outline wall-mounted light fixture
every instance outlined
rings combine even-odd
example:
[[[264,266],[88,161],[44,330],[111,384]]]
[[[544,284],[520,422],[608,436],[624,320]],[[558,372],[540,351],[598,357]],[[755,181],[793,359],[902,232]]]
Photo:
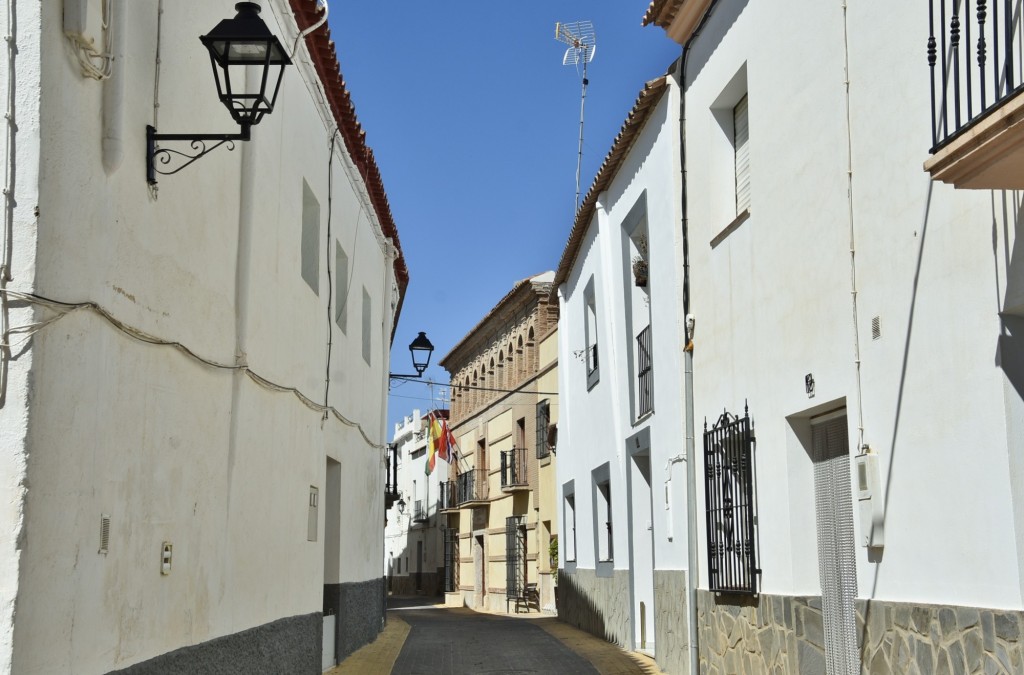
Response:
[[[406,506],[406,503],[403,498],[399,498],[399,499],[397,503],[397,507],[400,515],[403,514]]]
[[[208,153],[226,143],[229,150],[234,150],[234,141],[249,141],[251,127],[259,123],[263,116],[272,112],[279,92],[285,66],[290,65],[291,60],[281,43],[259,16],[260,6],[253,2],[238,2],[235,6],[237,16],[222,21],[208,34],[199,38],[209,52],[219,97],[241,129],[239,134],[158,134],[153,126],[147,126],[147,182],[156,184],[156,174],[170,175],[180,171]],[[159,141],[188,141],[194,154],[156,146]],[[247,77],[247,70],[260,68],[258,77]],[[251,90],[247,87],[247,81],[258,82]],[[268,84],[272,89],[268,95]]]
[[[424,333],[420,331],[409,347],[416,375],[388,373],[391,379],[407,380],[412,379],[419,379],[428,366],[434,347]]]

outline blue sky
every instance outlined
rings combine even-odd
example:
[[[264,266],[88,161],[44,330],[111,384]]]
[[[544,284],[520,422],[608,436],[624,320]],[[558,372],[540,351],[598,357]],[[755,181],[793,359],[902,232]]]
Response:
[[[555,22],[592,21],[599,47],[589,69],[581,191],[585,194],[644,82],[665,73],[680,50],[659,28],[639,26],[649,0],[526,0],[522,2],[399,2],[385,7],[373,2],[331,2],[329,20],[343,75],[380,168],[411,276],[392,352],[392,371],[412,372],[407,345],[423,330],[436,347],[426,378],[447,384],[449,374],[436,364],[519,280],[556,267],[573,221],[581,81],[575,67],[561,65],[565,46],[554,39]],[[395,383],[389,399],[389,423],[416,409],[430,408],[430,388],[418,383]]]

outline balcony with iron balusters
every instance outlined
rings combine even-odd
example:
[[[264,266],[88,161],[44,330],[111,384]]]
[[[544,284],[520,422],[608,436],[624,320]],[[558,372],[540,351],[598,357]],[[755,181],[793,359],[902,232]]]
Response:
[[[484,505],[488,503],[488,488],[487,471],[483,469],[471,469],[457,476],[456,485],[456,498],[460,508]]]
[[[530,489],[527,480],[526,448],[515,448],[500,453],[501,463],[500,467],[501,489],[503,493],[511,493]]]
[[[444,481],[439,484],[438,507],[438,512],[456,512],[459,507],[457,499],[457,489],[456,481]]]
[[[927,61],[931,76],[931,98],[932,156],[923,164],[934,180],[951,184],[958,188],[989,189],[1024,189],[1024,24],[1014,18],[1021,10],[1021,0],[929,0],[929,34],[927,42]]]

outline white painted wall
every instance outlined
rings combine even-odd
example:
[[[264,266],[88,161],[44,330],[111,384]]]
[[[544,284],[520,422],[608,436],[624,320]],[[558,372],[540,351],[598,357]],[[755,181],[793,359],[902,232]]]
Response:
[[[848,406],[851,450],[857,447],[858,414],[850,276],[850,238],[846,145],[852,137],[852,208],[857,253],[858,323],[862,365],[864,440],[877,453],[888,498],[884,554],[876,557],[858,545],[859,598],[1021,609],[1021,475],[1018,457],[1021,392],[1000,365],[1021,348],[1005,339],[998,313],[1012,304],[1006,270],[1020,265],[1013,255],[1017,232],[1015,194],[957,190],[931,182],[921,168],[930,144],[928,70],[922,47],[927,37],[927,3],[852,2],[849,9],[850,125],[844,95],[843,2],[796,7],[781,1],[752,3],[722,1],[692,51],[687,71],[686,126],[693,302],[697,323],[695,414],[713,421],[724,408],[740,413],[746,400],[756,427],[760,560],[763,593],[818,593],[811,464],[790,419],[831,401]],[[750,119],[751,217],[714,249],[709,243],[728,223],[728,145],[712,109],[745,65]],[[806,374],[812,372],[818,389],[812,400],[803,391]],[[871,340],[871,319],[880,316],[882,338]]]
[[[676,512],[670,516],[665,501],[668,459],[683,452],[683,430],[680,302],[677,279],[681,262],[678,172],[678,89],[671,83],[606,191],[600,195],[595,217],[591,222],[567,281],[560,288],[559,363],[560,412],[557,481],[560,527],[564,527],[563,485],[574,480],[576,500],[577,567],[595,569],[593,486],[591,471],[608,462],[613,496],[614,569],[629,568],[629,509],[626,475],[631,466],[626,440],[645,430],[650,434],[654,550],[653,561],[656,569],[686,569],[686,518],[680,502],[672,501]],[[633,416],[631,362],[636,343],[633,328],[627,322],[627,297],[637,298],[630,266],[629,232],[622,227],[638,202],[645,201],[649,243],[654,413],[638,421]],[[585,348],[585,292],[593,282],[597,314],[600,381],[588,391],[585,361],[573,353]],[[673,467],[671,493],[685,505],[684,465]],[[560,565],[566,566],[565,537],[561,540]],[[633,528],[646,528],[646,518],[633,521]],[[638,561],[650,560],[650,554],[638,553]],[[653,640],[652,617],[649,613],[649,637]],[[646,307],[634,305],[633,312],[646,312]]]
[[[19,207],[15,224],[15,279],[7,286],[68,302],[93,301],[126,325],[184,345],[203,358],[231,365],[237,356],[262,377],[324,403],[328,347],[328,256],[333,267],[335,240],[348,252],[352,274],[347,334],[333,326],[329,402],[346,420],[309,408],[291,393],[269,391],[242,374],[203,365],[176,349],[134,341],[89,310],[78,310],[39,332],[12,368],[6,401],[0,410],[5,506],[0,554],[3,613],[0,617],[0,663],[22,673],[107,672],[172,650],[290,616],[321,611],[323,584],[380,578],[385,395],[394,283],[387,244],[340,138],[335,149],[331,241],[327,240],[329,140],[334,127],[303,47],[286,73],[277,107],[234,152],[219,149],[177,175],[161,177],[156,200],[145,186],[144,126],[153,120],[157,2],[124,3],[126,38],[123,164],[108,176],[100,161],[102,83],[80,78],[62,34],[61,3],[17,2],[24,111],[19,111]],[[217,100],[206,51],[196,38],[229,14],[231,7],[163,5],[158,130],[167,133],[235,131],[236,127]],[[299,275],[303,178],[318,198],[321,210],[320,291],[316,296]],[[324,569],[326,458],[340,462],[341,512],[336,569]],[[286,45],[297,32],[285,0],[267,0],[262,16]],[[364,286],[372,299],[372,363],[362,361],[361,297]],[[309,487],[321,489],[317,542],[306,541]],[[100,513],[111,515],[110,553],[97,555]],[[158,557],[163,540],[175,544],[172,574],[161,577]],[[39,122],[34,122],[32,87],[41,81]],[[17,592],[17,612],[11,648],[10,604]],[[15,549],[22,508],[27,521]],[[11,322],[29,323],[22,311]],[[20,483],[29,487],[20,503]]]
[[[4,50],[4,66],[0,73],[0,98],[4,103],[4,112],[11,117],[2,125],[5,169],[9,182],[3,187],[12,189],[13,202],[9,211],[5,202],[0,221],[0,288],[17,288],[32,281],[36,272],[36,250],[34,244],[35,205],[39,203],[39,160],[40,126],[39,94],[41,4],[36,2],[19,5],[15,23],[11,19],[11,2],[0,16],[0,34],[11,37]],[[18,357],[11,361],[0,346],[0,672],[11,672],[15,606],[18,595],[22,548],[26,534],[24,495],[26,486],[28,407],[34,352],[23,345],[11,350],[10,355]],[[36,314],[31,307],[10,304],[5,295],[0,293],[0,342],[5,342],[7,327],[34,324]],[[17,134],[12,142],[10,122],[17,123]],[[17,166],[17,175],[9,173],[12,166]]]

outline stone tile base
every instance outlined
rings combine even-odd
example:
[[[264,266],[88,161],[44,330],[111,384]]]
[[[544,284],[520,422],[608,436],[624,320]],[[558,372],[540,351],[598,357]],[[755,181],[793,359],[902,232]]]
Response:
[[[680,570],[654,570],[655,625],[655,657],[658,666],[667,673],[683,675],[689,673],[687,587],[687,572]]]
[[[862,664],[861,672],[876,675],[966,675],[977,673],[1024,674],[1024,612],[965,607],[859,600],[857,604],[858,640]],[[819,675],[825,672],[824,637],[820,597],[762,595],[757,598],[717,596],[707,591],[698,591],[698,618],[700,665],[701,675]]]
[[[595,570],[577,569],[570,573],[560,569],[558,577],[558,616],[560,620],[627,649],[631,649],[629,577],[628,570],[615,570],[610,577],[597,577]]]

